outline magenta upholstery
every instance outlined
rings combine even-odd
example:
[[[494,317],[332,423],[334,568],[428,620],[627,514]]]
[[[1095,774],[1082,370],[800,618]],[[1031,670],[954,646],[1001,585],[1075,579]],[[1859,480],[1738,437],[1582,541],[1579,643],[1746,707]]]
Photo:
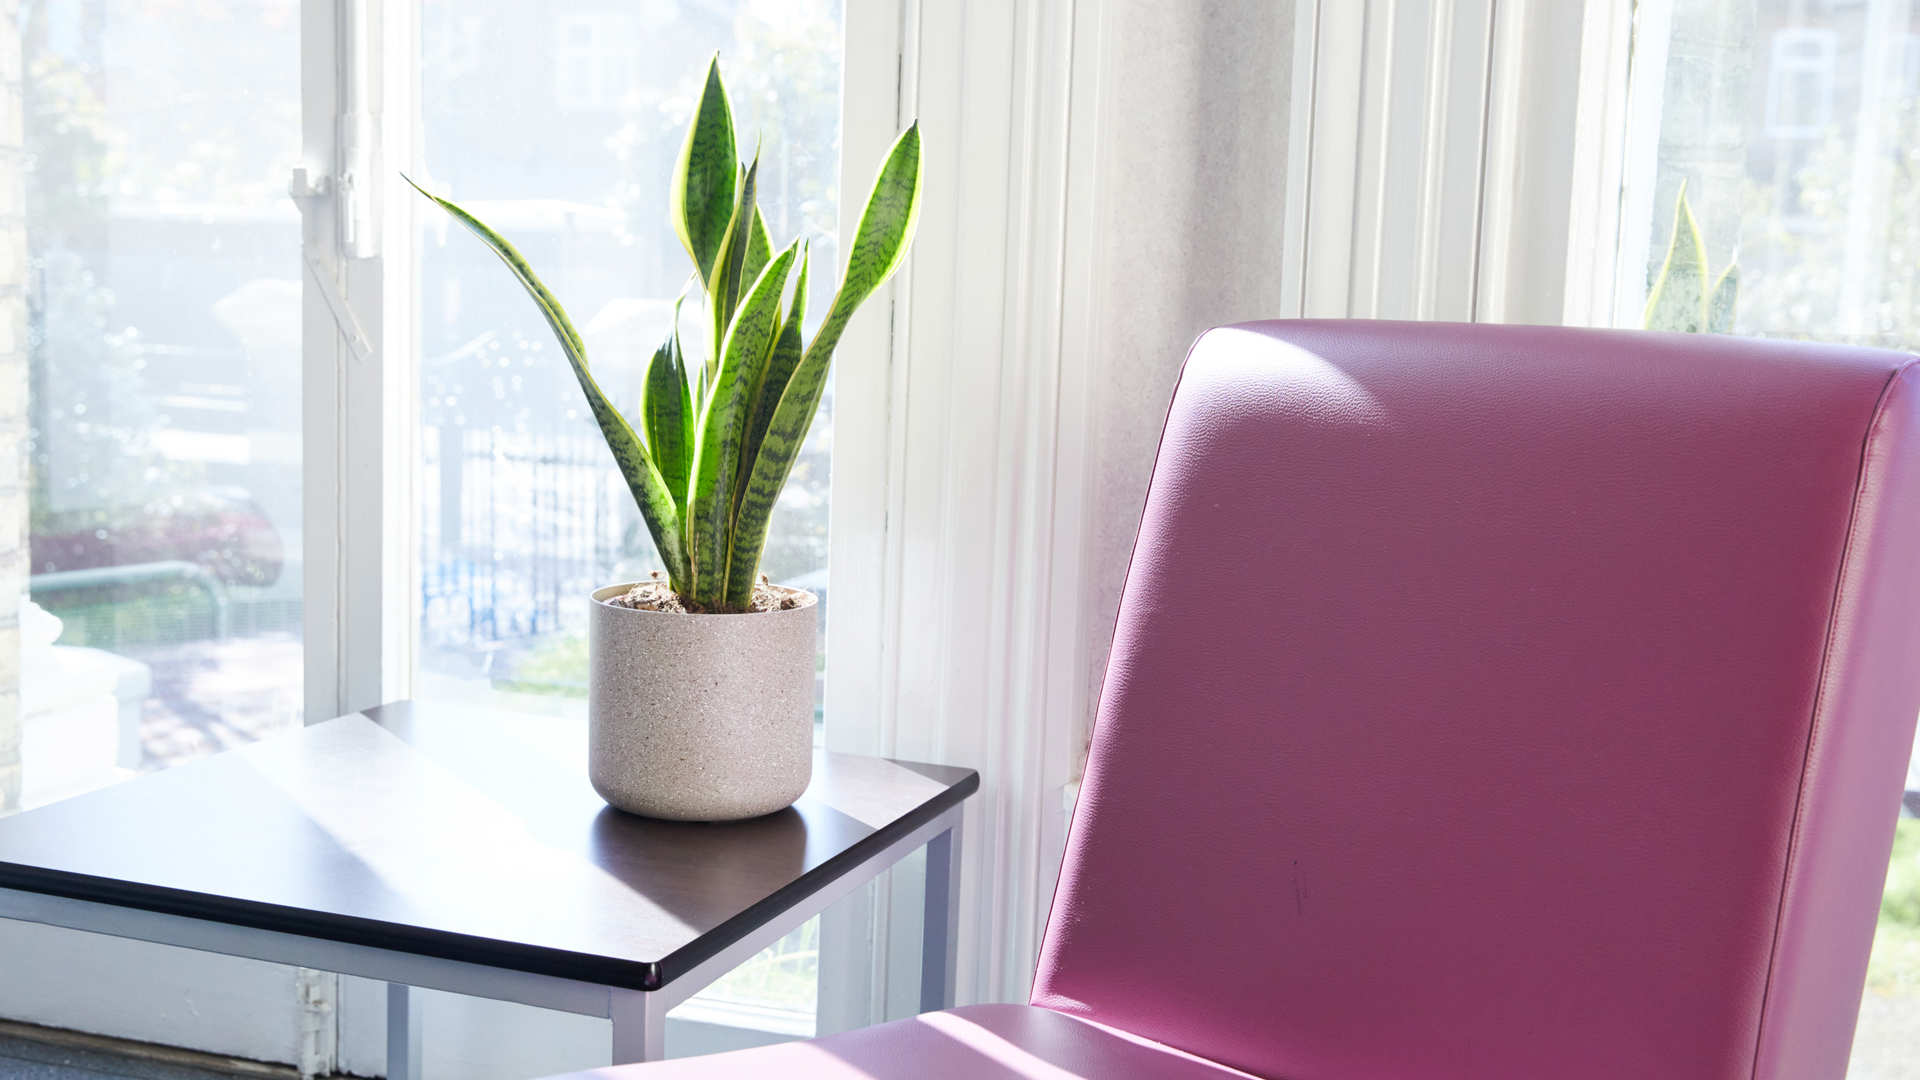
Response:
[[[1212,331],[1193,350],[1171,411],[1126,588],[1090,761],[1032,998],[1261,1075],[1290,1077],[1840,1078],[1847,1055],[1920,692],[1920,377],[1901,355],[1800,344],[1552,329],[1313,322],[1254,324]]]
[[[1920,378],[1903,355],[1802,344],[1541,328],[1281,321],[1215,329],[1194,346],[1170,411],[1125,591],[1085,779],[1029,1005],[947,1013],[806,1045],[640,1069],[641,1077],[800,1076],[1189,1076],[1197,1064],[1153,1043],[1260,1076],[1323,1080],[1543,1077],[1836,1080],[1843,1075],[1920,692]],[[1003,1047],[1035,1054],[1041,1064],[929,1072],[953,1039],[929,1036],[947,1024],[984,1024]],[[1066,1041],[1054,1015],[1104,1024],[1088,1044],[1147,1056],[1115,1066],[1047,1057]]]

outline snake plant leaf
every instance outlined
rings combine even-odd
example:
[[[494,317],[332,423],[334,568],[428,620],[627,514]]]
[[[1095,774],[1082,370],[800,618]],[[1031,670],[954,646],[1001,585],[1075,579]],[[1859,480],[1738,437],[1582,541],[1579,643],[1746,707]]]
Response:
[[[750,602],[774,507],[790,473],[823,394],[831,352],[819,349],[822,334],[816,334],[814,344],[808,348],[782,391],[751,462],[734,517],[725,598],[727,605],[743,607]]]
[[[1676,203],[1672,237],[1663,267],[1649,295],[1644,315],[1646,329],[1682,332],[1698,332],[1705,328],[1707,315],[1706,253],[1703,239],[1687,201],[1684,181]]]
[[[648,449],[679,510],[684,514],[687,499],[694,433],[694,409],[678,333],[670,330],[668,337],[654,353],[645,374],[641,409]]]
[[[1705,318],[1705,328],[1708,333],[1727,334],[1732,333],[1734,316],[1739,292],[1739,272],[1737,263],[1730,263],[1718,279],[1708,297]]]
[[[750,597],[775,503],[790,473],[822,397],[833,352],[853,312],[901,265],[917,225],[922,189],[920,141],[917,122],[899,136],[879,171],[855,232],[846,271],[827,316],[789,378],[747,470],[747,480],[735,517],[725,600],[730,606]]]
[[[742,281],[755,282],[772,256],[771,241],[761,213],[756,206],[754,213],[745,262],[742,273]]]
[[[681,534],[681,516],[668,487],[639,436],[599,388],[588,368],[584,345],[561,305],[511,243],[455,203],[431,194],[403,174],[408,183],[483,241],[504,263],[534,301],[562,348],[613,456],[637,504],[676,589],[688,576],[688,560]]]
[[[686,519],[695,605],[710,610],[726,610],[727,559],[740,454],[750,412],[752,393],[758,388],[775,340],[785,283],[796,256],[797,243],[773,259],[752,286],[725,338],[720,369],[702,415],[695,448],[691,495]]]
[[[738,507],[764,436],[786,387],[802,358],[804,349],[804,322],[810,270],[810,246],[803,245],[790,308],[776,335],[774,346],[760,383],[752,397],[752,406],[741,452],[739,478],[736,486],[734,516],[738,515]]]
[[[727,230],[726,241],[715,261],[707,286],[712,326],[712,347],[708,359],[709,385],[720,367],[724,342],[744,286],[750,286],[756,279],[744,277],[745,265],[751,251],[752,221],[758,213],[756,202],[757,154],[755,160],[741,173],[739,192]]]
[[[854,235],[845,272],[827,315],[807,352],[810,359],[818,351],[823,365],[835,349],[848,321],[861,303],[884,283],[903,261],[917,225],[922,191],[919,131],[917,121],[899,136],[877,175]]]
[[[708,68],[703,89],[673,171],[670,194],[670,216],[674,227],[704,281],[709,277],[733,215],[737,164],[735,137],[731,112],[715,54]]]
[[[917,120],[898,137],[874,181],[850,246],[848,263],[832,309],[847,316],[896,271],[906,254],[917,225],[922,195],[921,149]]]

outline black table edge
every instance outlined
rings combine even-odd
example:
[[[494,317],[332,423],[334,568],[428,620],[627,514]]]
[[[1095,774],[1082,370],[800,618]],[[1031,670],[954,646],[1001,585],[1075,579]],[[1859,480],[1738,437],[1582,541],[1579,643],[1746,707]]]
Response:
[[[0,861],[0,887],[223,924],[633,990],[656,991],[741,939],[783,911],[831,884],[881,851],[943,814],[979,789],[978,772],[969,769],[966,776],[925,802],[659,961],[633,961],[362,918]]]
[[[822,890],[874,856],[959,804],[979,789],[979,773],[969,769],[964,777],[924,803],[740,913],[652,965],[659,982],[639,989],[658,989],[737,942],[791,906]],[[909,763],[895,762],[910,767]]]

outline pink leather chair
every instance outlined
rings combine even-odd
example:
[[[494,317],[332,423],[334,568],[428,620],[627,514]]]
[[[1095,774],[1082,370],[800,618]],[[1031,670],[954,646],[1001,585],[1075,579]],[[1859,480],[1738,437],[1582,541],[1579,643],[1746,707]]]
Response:
[[[956,1077],[1621,1078],[1820,1080],[1844,1075],[1920,691],[1920,370],[1899,354],[1808,344],[1546,328],[1274,321],[1212,330],[1193,349],[1170,411],[1126,587],[1090,758],[1029,1004],[967,1007],[808,1042],[592,1074],[641,1080],[765,1076],[821,1078]]]

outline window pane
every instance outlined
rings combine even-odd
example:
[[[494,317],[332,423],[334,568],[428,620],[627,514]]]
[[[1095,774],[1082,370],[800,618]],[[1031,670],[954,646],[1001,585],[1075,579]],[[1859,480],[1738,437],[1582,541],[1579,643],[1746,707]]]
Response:
[[[1673,0],[1661,114],[1632,117],[1640,135],[1658,134],[1652,173],[1629,181],[1651,186],[1651,219],[1629,222],[1647,241],[1644,281],[1650,286],[1662,270],[1682,183],[1704,238],[1711,278],[1738,262],[1738,288],[1731,327],[1735,333],[1853,342],[1910,350],[1920,345],[1920,58],[1920,7],[1909,0]],[[1850,1075],[1857,1078],[1920,1078],[1920,818],[1920,754],[1915,754],[1867,981]],[[1641,306],[1629,302],[1618,315],[1622,325],[1638,325]]]
[[[52,0],[28,5],[0,33],[0,50],[18,46],[20,91],[0,132],[24,150],[0,154],[0,193],[25,219],[25,267],[6,261],[0,287],[10,359],[0,360],[0,400],[24,390],[27,450],[17,494],[0,485],[28,521],[27,585],[33,601],[19,612],[17,689],[0,684],[0,789],[27,806],[219,749],[298,722],[301,704],[300,220],[285,191],[300,146],[298,0],[216,0],[188,5],[127,0]],[[19,747],[19,789],[6,788],[8,750]]]
[[[835,285],[842,13],[838,0],[726,0],[573,6],[557,21],[544,5],[512,5],[478,14],[467,4],[422,0],[424,166],[433,184],[510,238],[559,297],[586,341],[598,383],[629,411],[639,400],[643,364],[667,332],[672,303],[688,280],[689,260],[666,219],[670,174],[710,56],[719,52],[744,154],[760,139],[760,205],[777,248],[796,236],[812,242],[811,311],[818,321]],[[642,578],[658,567],[649,537],[547,328],[520,288],[484,248],[437,215],[424,215],[421,274],[422,615],[419,683],[422,696],[513,705],[575,719],[584,717],[587,595],[596,586]],[[762,568],[774,580],[826,594],[826,536],[832,397],[830,390],[776,513]],[[809,926],[720,988],[734,1004],[798,1013],[811,1011],[815,968]]]

